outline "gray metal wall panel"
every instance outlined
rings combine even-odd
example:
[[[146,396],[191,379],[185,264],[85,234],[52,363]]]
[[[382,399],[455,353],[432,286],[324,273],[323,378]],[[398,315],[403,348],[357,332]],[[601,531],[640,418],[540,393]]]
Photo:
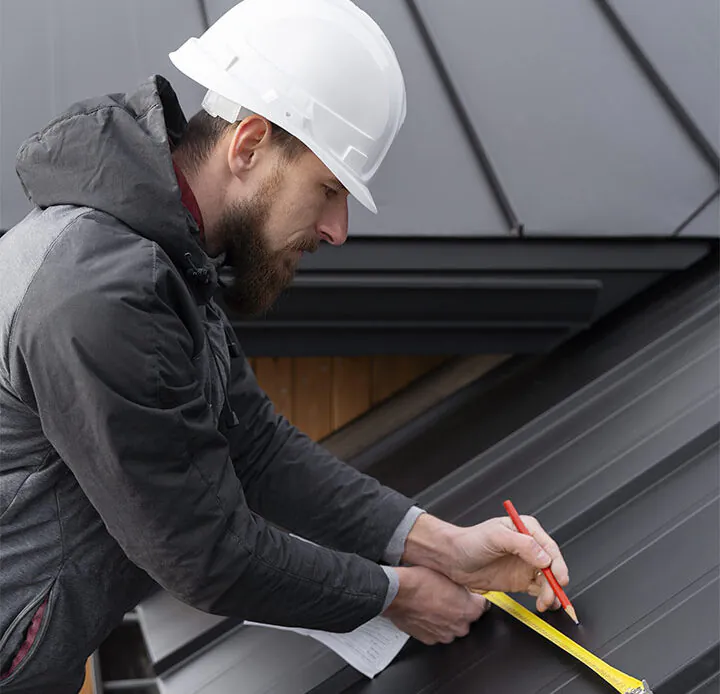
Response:
[[[238,0],[197,0],[203,2],[206,8],[209,22],[212,24],[221,16],[235,5],[237,4]]]
[[[720,235],[720,198],[716,197],[711,203],[681,231],[680,235],[686,237],[709,237],[718,238]]]
[[[484,0],[481,4],[452,0],[441,3],[417,0],[432,36],[463,99],[479,135],[528,232],[585,235],[669,235],[717,186],[717,175],[705,164],[606,21],[592,3],[573,0],[539,3],[529,0]]]
[[[586,235],[670,234],[708,192],[713,179],[663,104],[591,2],[536,3],[529,0],[433,3],[418,0],[447,64],[513,204],[531,233]],[[0,11],[0,229],[12,225],[29,209],[14,172],[14,156],[21,141],[76,99],[108,91],[129,89],[152,72],[165,73],[177,88],[187,114],[197,109],[203,90],[172,68],[166,54],[189,36],[201,33],[201,0],[1,0]],[[506,235],[507,227],[405,3],[359,0],[359,4],[379,21],[395,45],[407,79],[410,110],[407,123],[372,186],[382,213],[375,217],[351,201],[351,232],[355,235]],[[718,52],[714,0],[692,0],[691,4],[614,1],[617,7],[665,77],[711,140],[717,143],[717,90],[711,89],[718,61],[706,58]],[[235,4],[235,0],[204,0],[211,22]]]
[[[342,667],[344,663],[339,657],[310,638],[290,632],[258,627],[243,627],[172,674],[158,679],[160,694],[299,694],[310,690]]]
[[[184,109],[197,110],[203,91],[184,78],[180,78],[166,55],[189,36],[201,32],[200,15],[196,0],[68,0],[1,0],[0,21],[0,101],[2,109],[2,126],[0,130],[0,228],[9,228],[25,215],[29,206],[15,174],[15,157],[21,142],[77,100],[105,93],[130,90],[153,73],[164,74],[176,87]]]
[[[163,591],[160,591],[138,605],[137,611],[140,624],[151,662],[156,663],[224,620],[226,618],[198,610]]]
[[[716,0],[690,0],[662,2],[655,0],[609,0],[650,59],[678,98],[716,150],[720,148],[720,51],[720,6]]]
[[[370,186],[378,207],[378,215],[373,215],[352,199],[350,205],[350,234],[357,236],[392,235],[454,236],[507,235],[508,229],[485,178],[474,157],[458,120],[444,92],[434,67],[404,3],[397,0],[357,0],[357,4],[375,19],[386,33],[396,52],[405,77],[408,102],[407,119],[387,157]],[[235,3],[230,0],[206,0],[210,22],[214,21]]]

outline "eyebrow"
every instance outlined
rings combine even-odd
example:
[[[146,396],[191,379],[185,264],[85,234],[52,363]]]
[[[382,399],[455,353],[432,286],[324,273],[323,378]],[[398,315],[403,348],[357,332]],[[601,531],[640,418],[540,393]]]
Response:
[[[349,194],[349,192],[345,186],[335,177],[334,176],[330,179],[330,183],[337,187],[341,191]]]

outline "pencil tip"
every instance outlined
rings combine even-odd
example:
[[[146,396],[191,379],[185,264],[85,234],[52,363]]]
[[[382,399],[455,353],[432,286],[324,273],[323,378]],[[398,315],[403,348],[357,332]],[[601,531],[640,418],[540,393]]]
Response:
[[[570,617],[576,625],[579,625],[579,621],[577,617],[576,613],[573,607],[568,605],[565,609],[566,612]]]

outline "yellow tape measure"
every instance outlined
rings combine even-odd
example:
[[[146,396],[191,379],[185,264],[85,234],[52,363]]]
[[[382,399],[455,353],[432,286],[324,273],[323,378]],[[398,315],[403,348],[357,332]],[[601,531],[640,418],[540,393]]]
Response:
[[[579,645],[504,593],[494,591],[482,592],[476,590],[489,601],[523,623],[573,656],[595,672],[617,690],[623,694],[652,694],[647,683],[630,676],[612,667]]]

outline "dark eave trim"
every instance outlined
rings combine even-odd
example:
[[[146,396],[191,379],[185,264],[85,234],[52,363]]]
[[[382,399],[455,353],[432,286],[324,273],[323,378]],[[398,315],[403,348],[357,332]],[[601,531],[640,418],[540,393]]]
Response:
[[[399,271],[427,273],[477,271],[541,273],[547,271],[615,270],[619,271],[660,270],[674,271],[688,266],[698,259],[698,239],[624,238],[538,237],[519,239],[471,237],[404,237],[352,237],[340,248],[323,246],[319,252],[305,257],[300,265],[300,273],[366,271],[376,273]],[[700,239],[699,244],[708,243]]]
[[[539,354],[548,352],[636,293],[668,274],[685,269],[709,252],[713,246],[710,240],[591,241],[452,239],[356,239],[340,249],[328,247],[304,260],[294,282],[265,317],[245,321],[227,311],[247,356],[328,356],[380,354]]]

